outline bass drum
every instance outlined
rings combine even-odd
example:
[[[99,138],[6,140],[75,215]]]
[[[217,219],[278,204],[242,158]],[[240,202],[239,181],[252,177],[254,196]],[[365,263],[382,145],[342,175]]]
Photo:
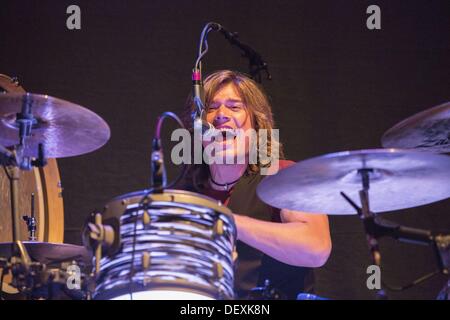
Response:
[[[48,164],[43,168],[34,168],[30,171],[21,171],[19,186],[19,208],[21,215],[30,215],[31,205],[31,194],[35,193],[35,214],[37,222],[37,230],[36,235],[38,241],[62,243],[64,235],[64,219],[62,190],[57,163],[55,159],[48,159]],[[6,170],[7,169],[0,165],[0,242],[9,242],[13,241],[12,230],[11,200],[10,197],[10,184]],[[0,74],[0,94],[6,93],[25,93],[25,90],[19,85],[17,81],[5,75]],[[21,230],[22,240],[27,240],[28,231],[24,221],[21,225]]]

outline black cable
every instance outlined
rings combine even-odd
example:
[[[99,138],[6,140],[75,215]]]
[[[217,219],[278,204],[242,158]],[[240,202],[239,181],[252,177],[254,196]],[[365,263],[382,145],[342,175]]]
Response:
[[[186,129],[183,123],[179,117],[175,114],[171,112],[164,112],[158,119],[158,120],[155,132],[155,138],[159,140],[160,140],[163,122],[166,118],[171,118],[175,120],[181,128]],[[173,181],[168,185],[163,188],[168,189],[169,189],[174,186],[185,176],[187,169],[187,164],[183,163],[181,171],[174,181]],[[154,191],[153,186],[150,186],[150,190],[146,192],[142,199],[139,202],[139,206],[142,206],[143,203],[148,200],[148,196]]]
[[[199,80],[201,83],[202,65],[202,60],[208,51],[209,48],[207,38],[209,33],[213,30],[220,30],[221,26],[219,24],[212,22],[208,22],[205,26],[202,31],[199,44],[198,54],[193,68],[194,72],[197,72],[201,75]],[[203,102],[198,103],[197,98],[194,93],[193,100],[194,98],[194,104],[197,110],[193,113],[202,114],[203,108]]]
[[[198,56],[194,66],[194,69],[201,69],[201,61],[202,59],[208,51],[208,46],[207,37],[210,31],[220,28],[220,27],[221,26],[216,23],[212,22],[206,24],[202,31],[200,39],[198,54]],[[203,47],[204,45],[205,49],[203,51]]]
[[[134,265],[136,241],[136,236],[138,216],[139,209],[146,210],[149,195],[155,191],[154,186],[151,186],[149,190],[145,192],[144,197],[140,200],[134,223],[132,253],[129,282],[129,291],[131,300],[133,299],[131,286],[133,277],[135,270]],[[198,56],[193,69],[198,69],[201,73],[201,61],[208,51],[209,48],[207,38],[209,32],[215,29],[219,31],[220,25],[213,22],[211,22],[206,24],[202,31],[199,45]],[[186,129],[183,123],[177,115],[171,112],[164,112],[158,119],[155,134],[155,139],[160,140],[161,133],[163,122],[165,119],[169,117],[175,120],[181,128]],[[169,189],[177,184],[185,175],[187,171],[187,164],[183,163],[182,168],[176,179],[166,186],[163,186],[164,189]]]
[[[171,112],[164,112],[159,118],[157,124],[155,135],[157,139],[160,139],[163,121],[167,118],[169,117],[175,120],[181,128],[185,129],[185,127],[182,121],[181,120],[175,113]]]
[[[133,278],[135,270],[134,263],[136,251],[137,225],[139,214],[140,209],[146,210],[149,195],[155,191],[152,185],[149,190],[145,192],[144,196],[142,198],[139,202],[135,216],[133,231],[133,240],[131,257],[131,261],[129,281],[129,288],[130,300],[133,300],[133,289],[132,291]],[[175,120],[181,128],[185,129],[184,125],[180,118],[175,114],[171,112],[164,112],[158,119],[155,131],[155,139],[160,140],[162,128],[163,123],[166,118],[171,118]],[[163,186],[163,188],[170,188],[177,184],[185,175],[187,170],[187,164],[183,163],[181,171],[175,180],[171,182],[168,186]]]
[[[139,206],[137,212],[136,210],[133,232],[133,239],[132,250],[131,263],[130,272],[129,283],[128,287],[129,287],[130,300],[133,300],[133,292],[132,288],[134,272],[135,272],[134,263],[135,256],[136,250],[136,242],[137,234],[136,236],[137,229],[137,225],[138,217],[140,206]]]
[[[440,270],[436,270],[421,277],[415,280],[410,283],[400,287],[398,286],[394,286],[386,283],[382,281],[382,285],[391,291],[396,291],[398,292],[406,290],[427,280],[441,273],[441,271]]]

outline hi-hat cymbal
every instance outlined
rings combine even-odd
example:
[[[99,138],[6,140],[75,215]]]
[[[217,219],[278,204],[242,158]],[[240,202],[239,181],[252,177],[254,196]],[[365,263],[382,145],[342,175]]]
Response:
[[[27,98],[31,106],[31,113],[36,120],[32,127],[31,136],[26,138],[25,156],[38,157],[38,145],[42,142],[47,158],[59,158],[84,154],[96,150],[105,144],[110,139],[110,129],[104,120],[93,112],[83,107],[67,101],[45,95],[29,94],[6,93],[0,95],[0,145],[11,147],[19,143],[19,137],[18,126],[16,122],[16,114],[21,112],[24,99]]]
[[[85,247],[69,244],[26,241],[22,242],[27,250],[30,257],[33,261],[39,262],[50,265],[68,261],[69,262],[74,260],[85,265],[89,265],[91,262],[91,254]],[[4,257],[9,258],[12,253],[12,242],[7,242],[5,243],[0,243],[0,257]]]
[[[386,132],[382,138],[382,143],[383,147],[392,148],[417,149],[423,151],[442,153],[450,153],[450,102],[448,102],[416,114],[400,122]]]
[[[450,197],[450,157],[445,155],[394,149],[374,149],[372,150],[348,151],[329,154],[302,161],[271,176],[266,177],[259,185],[257,189],[258,196],[266,203],[275,207],[314,213],[325,213],[331,215],[339,215],[356,214],[355,209],[341,196],[340,191],[344,192],[360,206],[359,192],[362,188],[362,179],[357,170],[364,169],[374,169],[370,175],[370,185],[369,194],[371,211],[377,213],[410,208],[438,201]]]

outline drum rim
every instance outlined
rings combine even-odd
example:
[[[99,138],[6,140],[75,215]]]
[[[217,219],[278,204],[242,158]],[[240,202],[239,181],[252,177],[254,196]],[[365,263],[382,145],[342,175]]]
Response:
[[[164,281],[154,280],[145,285],[134,282],[130,284],[121,284],[109,289],[103,289],[99,291],[96,290],[93,295],[93,300],[109,300],[122,295],[129,295],[132,289],[132,293],[149,292],[153,290],[157,291],[170,291],[189,292],[203,295],[212,299],[219,300],[225,299],[226,300],[231,300],[235,297],[229,297],[224,292],[220,292],[216,287],[210,287],[199,284],[186,283],[180,280],[172,281]]]
[[[213,210],[232,217],[232,211],[220,201],[205,195],[189,191],[184,190],[172,189],[166,189],[161,193],[154,193],[150,195],[157,197],[169,196],[178,197],[172,199],[171,202],[187,204],[192,204],[204,206]],[[128,193],[117,196],[108,201],[105,206],[104,215],[108,210],[108,208],[113,207],[118,203],[120,203],[124,200],[130,200],[137,197],[142,197],[150,190],[140,190]],[[188,200],[186,199],[178,199],[181,197],[186,197],[191,199],[202,200],[200,204],[196,201],[178,201],[181,200]],[[137,203],[136,201],[130,201],[129,205],[130,204]]]

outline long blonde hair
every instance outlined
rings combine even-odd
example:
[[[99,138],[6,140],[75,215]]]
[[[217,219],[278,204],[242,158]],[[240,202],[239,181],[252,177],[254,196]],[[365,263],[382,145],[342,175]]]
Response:
[[[274,127],[274,122],[271,105],[267,96],[259,84],[244,74],[235,71],[227,70],[220,70],[211,74],[204,80],[205,102],[206,110],[217,92],[225,86],[232,83],[246,107],[251,118],[253,128],[257,131],[260,129],[266,129],[268,134],[267,141],[267,154],[270,155],[272,150],[278,149],[280,159],[284,159],[284,154],[282,146],[278,141],[272,141],[272,130]],[[209,166],[204,163],[199,165],[193,164],[188,171],[188,179],[192,179],[193,184],[195,189],[203,188],[209,176]],[[185,125],[192,133],[193,129],[191,115],[195,108],[191,94],[188,98],[185,109],[182,117]],[[258,158],[258,164],[249,164],[247,170],[248,174],[259,172],[261,167],[265,167],[270,166],[270,162],[264,164],[260,163]]]

